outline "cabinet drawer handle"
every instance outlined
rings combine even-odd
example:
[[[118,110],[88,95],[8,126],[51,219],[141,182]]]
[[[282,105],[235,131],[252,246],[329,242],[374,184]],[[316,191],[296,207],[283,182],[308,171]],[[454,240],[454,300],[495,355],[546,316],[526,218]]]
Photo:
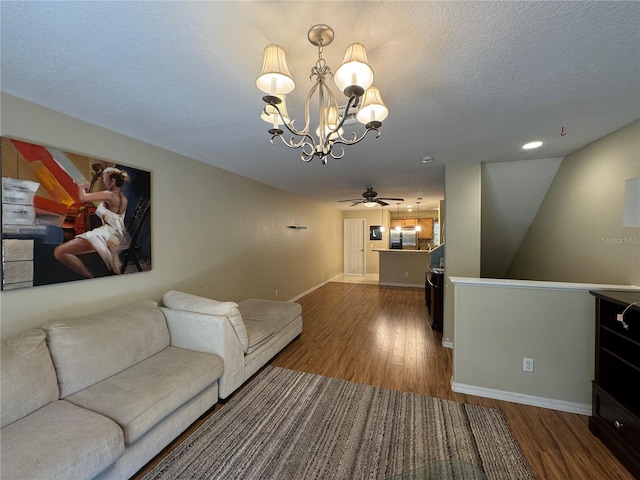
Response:
[[[624,428],[624,424],[621,422],[617,420],[615,421],[614,422],[614,426],[618,429],[622,428],[623,426]]]

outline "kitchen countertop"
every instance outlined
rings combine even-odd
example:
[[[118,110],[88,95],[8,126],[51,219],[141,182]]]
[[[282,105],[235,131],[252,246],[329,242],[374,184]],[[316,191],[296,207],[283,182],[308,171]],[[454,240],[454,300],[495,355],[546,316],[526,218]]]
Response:
[[[427,253],[431,253],[431,250],[421,250],[399,249],[372,249],[372,251],[387,253],[423,253],[421,254]]]

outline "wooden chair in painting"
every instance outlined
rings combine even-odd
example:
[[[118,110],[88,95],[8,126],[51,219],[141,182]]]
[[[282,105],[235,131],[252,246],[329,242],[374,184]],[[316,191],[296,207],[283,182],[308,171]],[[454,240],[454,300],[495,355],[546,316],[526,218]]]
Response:
[[[133,262],[139,272],[143,270],[142,266],[140,264],[137,255],[141,252],[141,247],[138,243],[138,239],[141,231],[150,213],[150,201],[146,201],[141,198],[138,202],[134,211],[134,213],[126,226],[131,236],[130,246],[121,253],[124,255],[124,260],[122,264],[120,273],[124,273],[130,262]]]

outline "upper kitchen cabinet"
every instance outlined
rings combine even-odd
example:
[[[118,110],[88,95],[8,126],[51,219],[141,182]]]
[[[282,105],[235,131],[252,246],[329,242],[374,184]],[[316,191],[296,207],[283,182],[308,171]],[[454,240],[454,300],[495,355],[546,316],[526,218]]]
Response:
[[[426,239],[433,239],[433,218],[420,218],[417,222],[421,229],[419,233],[419,238]]]
[[[417,226],[419,221],[415,218],[406,218],[400,219],[396,218],[392,218],[391,220],[390,218],[390,228],[394,228],[394,227],[398,226],[402,228],[413,228]]]
[[[420,225],[420,231],[417,238],[424,239],[432,239],[434,236],[433,228],[434,224],[434,218],[425,218],[394,218],[390,219],[390,229],[397,227],[413,229]]]
[[[403,219],[402,222],[403,222],[402,227],[408,228],[412,227],[416,227],[418,224],[418,222],[416,218],[406,218],[408,219]]]

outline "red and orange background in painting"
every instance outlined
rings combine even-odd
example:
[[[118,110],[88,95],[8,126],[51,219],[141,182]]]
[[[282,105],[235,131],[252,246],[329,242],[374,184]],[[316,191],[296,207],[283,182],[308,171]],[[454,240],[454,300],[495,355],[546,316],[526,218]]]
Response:
[[[95,215],[96,205],[91,202],[80,202],[78,198],[78,183],[91,184],[90,191],[105,189],[101,176],[103,170],[109,166],[127,170],[131,180],[122,188],[129,201],[125,217],[132,240],[130,247],[122,253],[123,267],[121,272],[109,272],[95,254],[83,259],[97,277],[115,274],[139,272],[151,269],[150,202],[150,173],[136,168],[18,140],[3,137],[0,144],[3,185],[2,194],[2,239],[3,243],[2,274],[2,286],[3,290],[76,280],[81,279],[53,258],[53,248],[101,224],[100,220]]]

